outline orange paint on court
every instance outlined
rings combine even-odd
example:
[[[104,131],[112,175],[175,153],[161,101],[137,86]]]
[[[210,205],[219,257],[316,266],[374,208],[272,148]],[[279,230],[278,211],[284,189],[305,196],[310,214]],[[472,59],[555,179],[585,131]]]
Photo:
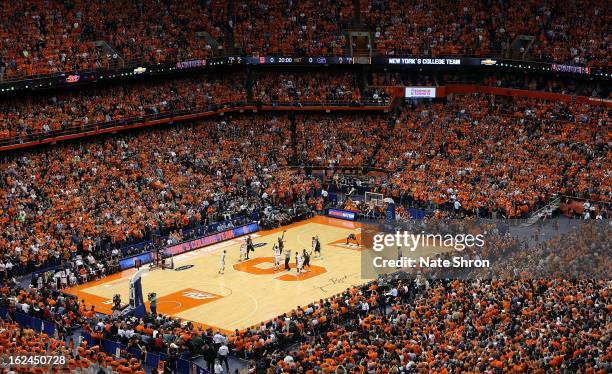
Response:
[[[136,269],[128,269],[121,272],[110,275],[109,276],[69,288],[63,290],[64,292],[78,297],[79,299],[84,301],[85,305],[89,308],[93,305],[97,312],[110,315],[112,312],[112,301],[111,299],[88,293],[82,290],[104,284],[111,284],[114,282],[119,282],[121,283],[129,281],[129,277],[135,273]]]
[[[329,243],[327,244],[340,248],[348,249],[357,251],[361,251],[365,249],[362,245],[362,240],[361,233],[355,233],[356,239],[359,244],[359,246],[350,246],[350,244],[357,244],[353,242],[355,241],[350,241],[349,244],[345,244],[347,243],[346,238],[336,240]]]
[[[274,259],[271,257],[260,257],[238,263],[238,264],[233,265],[234,269],[240,271],[256,275],[269,275],[277,273],[285,273],[283,260],[281,262],[281,266],[277,271],[272,266],[264,268],[257,266],[263,264],[274,264]],[[299,275],[295,274],[285,274],[274,279],[285,281],[302,281],[327,272],[326,268],[319,266],[311,265],[307,270]],[[292,270],[296,268],[296,262],[290,262],[289,264]]]
[[[222,298],[224,296],[217,295],[212,293],[190,288],[188,288],[173,293],[161,296],[157,300],[157,312],[166,315],[173,315],[198,306],[209,303]],[[146,301],[147,310],[150,310],[150,302]]]
[[[235,270],[257,275],[268,275],[281,274],[274,280],[298,282],[306,280],[328,272],[324,266],[310,265],[310,270],[299,275],[295,274],[295,262],[290,263],[293,273],[287,273],[284,269],[284,256],[281,260],[281,269],[274,270],[273,265],[274,261],[272,257],[259,257],[232,265]],[[88,309],[93,305],[96,311],[108,315],[112,314],[112,300],[107,298],[86,292],[87,289],[102,285],[119,286],[124,283],[127,289],[130,277],[137,271],[134,269],[130,269],[96,280],[62,290],[66,293],[74,295],[84,302]],[[223,296],[191,288],[185,289],[165,295],[158,296],[157,313],[173,316],[190,309],[222,299]],[[361,223],[324,216],[316,216],[307,220],[296,222],[286,226],[269,230],[263,230],[256,233],[260,237],[281,233],[285,230],[296,228],[312,223],[316,223],[328,226],[351,230],[355,230],[362,227]],[[195,321],[191,322],[196,326],[204,329],[211,328],[227,334],[232,331]],[[361,250],[358,248],[351,248],[344,245],[346,238],[327,243],[346,249]],[[143,295],[147,309],[151,309],[146,295]],[[361,243],[361,235],[357,232],[357,238]]]

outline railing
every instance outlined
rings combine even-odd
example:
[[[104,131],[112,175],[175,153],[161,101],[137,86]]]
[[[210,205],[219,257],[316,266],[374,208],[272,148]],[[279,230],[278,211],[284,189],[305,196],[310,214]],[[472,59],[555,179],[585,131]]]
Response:
[[[244,58],[265,56],[274,57],[321,57],[330,58],[341,57],[336,55],[328,55],[314,54],[310,56],[306,56],[303,52],[296,51],[284,53],[256,52],[245,53],[240,49],[236,49],[237,53],[231,54],[224,50],[220,51],[213,51],[206,57],[199,59],[192,59],[183,61],[177,60],[166,60],[162,62],[147,62],[143,60],[132,60],[126,61],[120,69],[130,69],[143,66],[151,67],[158,66],[166,66],[170,67],[182,62],[187,62],[195,60],[203,60],[219,58],[238,57]],[[72,74],[76,74],[81,75],[94,72],[101,73],[112,72],[112,68],[118,68],[118,64],[108,63],[103,68],[73,69],[53,73],[31,74],[30,75],[24,74],[0,75],[0,84],[23,82],[29,80],[41,80],[62,77]],[[417,57],[422,58],[429,58],[458,57],[467,58],[471,57],[478,58],[508,58],[506,53],[494,50],[489,53],[483,54],[457,53],[451,53],[447,52],[441,53],[418,54]],[[411,50],[405,50],[381,51],[374,47],[368,51],[368,56],[403,57],[415,56]],[[583,66],[569,61],[557,61],[550,59],[526,58],[515,61],[568,64],[569,65]],[[595,68],[604,68],[604,66],[591,66]]]
[[[500,58],[508,58],[509,53],[505,56],[503,55],[504,51],[496,51],[492,50],[485,54],[456,53],[447,52],[435,53],[419,53],[418,57],[430,58],[459,57],[468,58],[472,57],[477,58],[489,57]],[[372,49],[373,56],[400,57],[404,57],[415,56],[412,50],[396,49],[390,50],[388,51],[380,50],[374,45]],[[373,42],[375,45],[375,40]]]
[[[81,332],[82,339],[89,343],[89,346],[99,345],[100,350],[108,354],[109,356],[116,357],[117,352],[123,352],[140,360],[144,366],[150,369],[157,368],[160,361],[168,362],[168,356],[163,353],[144,352],[133,348],[128,349],[127,346],[120,343],[104,339],[96,339],[86,332]],[[56,324],[53,322],[37,318],[24,313],[14,311],[10,313],[6,307],[0,307],[0,318],[12,320],[20,326],[30,328],[39,333],[43,332],[49,336],[54,336],[56,329]],[[190,360],[190,357],[183,356],[175,359],[174,366],[174,372],[182,374],[206,374],[209,372]]]
[[[56,325],[54,322],[43,320],[20,312],[16,312],[9,313],[9,310],[5,306],[0,306],[0,318],[5,319],[9,318],[21,326],[31,328],[38,332],[43,332],[50,336],[54,335],[56,331]]]
[[[559,195],[560,198],[565,199],[579,201],[587,201],[592,204],[601,204],[609,206],[607,207],[612,207],[612,202],[608,202],[600,200],[591,199],[589,198],[581,197],[570,195]]]
[[[246,102],[238,101],[240,102],[233,102],[210,105],[204,108],[188,110],[178,110],[151,115],[133,117],[117,120],[99,122],[69,127],[64,129],[47,131],[34,132],[28,135],[8,138],[0,139],[0,147],[16,144],[30,142],[82,133],[95,132],[120,126],[127,126],[131,124],[148,122],[154,120],[159,120],[167,118],[171,118],[183,115],[196,113],[202,111],[207,112],[230,107],[234,108],[246,105]]]
[[[2,77],[0,77],[0,83],[8,83],[32,79],[44,79],[58,77],[73,74],[82,74],[90,72],[99,72],[119,68],[123,69],[128,68],[134,68],[145,65],[148,66],[154,65],[175,64],[182,61],[173,61],[169,60],[156,63],[146,62],[143,60],[124,60],[124,64],[120,66],[112,61],[106,64],[103,68],[93,69],[74,69],[53,73],[32,74],[28,75],[26,74],[12,74],[8,76],[6,74]],[[216,53],[213,51],[205,58],[226,57],[230,56],[223,51],[223,53]]]
[[[88,333],[84,332],[80,335],[87,342],[89,346],[99,346],[100,350],[115,358],[117,352],[125,352],[131,356],[141,361],[143,366],[149,369],[158,369],[159,363],[163,361],[165,370],[179,374],[205,374],[209,372],[195,363],[185,356],[169,359],[168,355],[162,352],[148,352],[133,348],[128,349],[126,346],[118,342],[105,339],[96,339]],[[171,363],[173,367],[167,368]]]

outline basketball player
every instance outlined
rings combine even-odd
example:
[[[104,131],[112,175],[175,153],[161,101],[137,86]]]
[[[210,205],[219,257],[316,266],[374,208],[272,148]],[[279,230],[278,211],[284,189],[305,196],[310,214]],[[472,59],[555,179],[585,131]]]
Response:
[[[312,244],[313,248],[312,248],[315,255],[315,256],[320,257],[321,257],[321,245],[318,236],[316,236],[312,238]]]
[[[349,243],[349,242],[353,242],[357,244],[358,247],[359,245],[359,243],[357,239],[355,234],[354,233],[350,233],[352,234],[349,234],[346,240],[346,245],[350,244]]]
[[[305,272],[307,271],[311,271],[310,268],[310,259],[311,255],[305,250],[307,249],[303,249],[303,260],[304,258],[303,268]],[[306,267],[308,267],[308,270],[306,270]]]
[[[290,250],[287,250],[285,254],[285,263],[284,261],[285,269],[286,271],[290,271],[291,269],[289,265],[291,254]]]
[[[286,230],[284,230],[282,236],[278,238],[278,245],[281,251],[285,250],[284,249],[284,236],[286,232]]]
[[[302,273],[304,262],[303,257],[298,254],[297,250],[295,254],[296,260],[297,273],[300,274]]]
[[[218,274],[224,274],[225,264],[226,250],[223,250],[223,251],[220,258],[220,268]]]
[[[274,244],[273,246],[274,256],[274,269],[275,271],[280,269],[280,264],[282,252],[279,248],[278,245]]]
[[[249,234],[246,239],[246,247],[247,245],[246,252],[246,258],[248,261],[249,257],[249,253],[251,252],[254,252],[254,247],[252,239]]]
[[[245,243],[241,244],[240,249],[239,261],[242,261],[247,259],[248,257],[247,249],[247,245],[248,244]]]

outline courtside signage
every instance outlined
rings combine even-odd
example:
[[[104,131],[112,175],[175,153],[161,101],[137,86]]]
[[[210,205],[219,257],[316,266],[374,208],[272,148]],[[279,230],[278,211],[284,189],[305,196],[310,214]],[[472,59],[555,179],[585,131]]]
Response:
[[[336,209],[330,209],[328,210],[328,214],[331,218],[332,217],[349,220],[354,220],[355,218],[355,212],[348,211]]]
[[[247,225],[198,238],[175,245],[166,248],[166,254],[171,255],[175,255],[183,253],[210,245],[254,232],[259,230],[259,227],[257,223],[252,223]]]

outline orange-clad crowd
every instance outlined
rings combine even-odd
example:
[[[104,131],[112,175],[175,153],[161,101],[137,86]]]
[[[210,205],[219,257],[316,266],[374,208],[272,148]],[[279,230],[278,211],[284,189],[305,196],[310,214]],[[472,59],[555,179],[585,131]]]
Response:
[[[229,353],[252,361],[252,371],[260,373],[306,373],[331,372],[344,369],[351,372],[369,371],[394,373],[416,371],[448,373],[463,371],[496,372],[506,367],[517,373],[563,371],[582,373],[606,373],[610,368],[612,356],[608,342],[609,318],[612,308],[607,273],[611,262],[593,252],[595,247],[609,243],[611,232],[606,223],[581,225],[574,230],[534,243],[532,238],[497,232],[499,222],[493,222],[479,228],[488,231],[485,249],[478,252],[484,258],[492,258],[502,252],[508,257],[487,270],[473,269],[473,277],[469,279],[433,278],[419,274],[414,277],[383,277],[362,286],[348,288],[345,292],[302,306],[261,324],[226,335],[166,316],[149,314],[141,318],[100,316],[82,301],[60,295],[46,287],[31,287],[26,291],[7,283],[0,291],[0,306],[8,308],[9,316],[20,313],[55,322],[59,336],[52,338],[6,321],[2,323],[4,333],[0,343],[1,353],[42,352],[62,354],[69,357],[69,368],[104,367],[131,372],[141,371],[141,363],[128,353],[131,349],[167,354],[166,369],[172,370],[174,357],[202,356],[210,371]],[[117,341],[127,346],[127,351],[111,357],[99,351],[104,339]],[[92,338],[75,349],[69,330],[79,326]],[[466,221],[458,223],[471,231],[478,228]],[[452,221],[431,222],[448,226]],[[489,279],[494,272],[497,280]]]
[[[472,95],[457,97],[445,104],[439,103],[418,106],[413,110],[405,111],[394,128],[391,140],[383,143],[381,151],[377,153],[375,164],[395,172],[386,189],[386,194],[402,201],[441,205],[459,203],[461,209],[475,214],[496,211],[507,217],[520,217],[546,203],[556,194],[579,196],[596,201],[611,202],[612,186],[607,178],[612,160],[609,150],[609,116],[606,108],[523,99],[500,101],[493,96]]]
[[[169,128],[52,147],[6,157],[0,161],[2,174],[0,196],[0,249],[5,261],[25,272],[51,261],[57,262],[94,251],[102,251],[228,217],[264,210],[267,205],[287,207],[302,201],[312,208],[321,205],[316,199],[322,187],[321,182],[286,165],[376,167],[391,173],[377,190],[394,199],[401,206],[451,211],[465,215],[523,217],[547,203],[557,194],[576,196],[595,202],[590,210],[591,218],[609,216],[605,206],[611,199],[608,115],[602,107],[570,105],[522,99],[500,101],[490,96],[464,96],[444,103],[422,104],[402,110],[397,116],[384,114],[356,115],[243,115],[191,125],[179,124]],[[289,220],[283,214],[270,218],[270,226]]]
[[[541,1],[393,0],[5,0],[0,7],[0,82],[45,75],[175,63],[198,59],[193,65],[207,65],[206,73],[185,70],[78,84],[72,87],[3,93],[0,102],[0,145],[15,145],[124,124],[212,111],[231,103],[237,109],[196,121],[189,120],[3,153],[0,165],[0,373],[49,373],[43,366],[6,364],[15,355],[54,355],[66,358],[50,372],[150,374],[177,372],[179,359],[196,362],[213,374],[229,373],[228,355],[247,360],[247,364],[231,364],[258,374],[378,373],[560,373],[605,374],[612,372],[610,267],[612,168],[609,86],[603,76],[572,74],[466,69],[436,71],[362,65],[366,55],[340,70],[319,62],[310,69],[272,66],[211,66],[200,60],[213,56],[345,56],[371,48],[373,56],[471,56],[548,61],[571,65],[609,68],[611,51],[609,4],[604,0]],[[384,217],[391,198],[396,205],[395,231],[401,224],[422,232],[431,227],[485,234],[485,246],[460,252],[463,259],[493,261],[491,268],[400,270],[292,310],[255,326],[227,334],[150,311],[143,316],[103,315],[83,300],[61,293],[65,288],[117,272],[122,256],[150,251],[256,220],[262,229],[281,227],[333,208],[349,209],[371,221]],[[449,82],[586,96],[561,102],[521,97],[469,94],[419,101],[390,97],[394,86],[446,86]],[[386,197],[380,207],[359,200],[366,190]],[[539,212],[532,230],[510,223]],[[548,223],[557,208],[566,218]],[[159,367],[148,367],[150,357],[161,357]],[[108,341],[124,345],[110,353]],[[457,254],[451,251],[436,257],[443,260]],[[28,322],[42,319],[47,329]]]
[[[569,4],[558,2],[547,3],[525,0],[518,1],[482,2],[436,0],[432,1],[407,3],[400,0],[369,0],[361,3],[361,13],[372,34],[375,47],[382,53],[400,55],[429,55],[440,56],[463,55],[511,57],[513,49],[513,43],[520,35],[533,36],[535,40],[527,51],[523,45],[518,51],[527,58],[594,66],[609,66],[611,42],[606,18],[607,4],[601,0],[581,0]]]
[[[11,97],[0,101],[0,140],[7,139],[18,142],[49,137],[68,131],[73,132],[91,131],[92,126],[104,126],[121,121],[141,121],[145,117],[166,116],[179,111],[202,112],[226,104],[237,105],[248,100],[253,104],[273,104],[287,102],[303,104],[347,103],[373,102],[380,104],[388,103],[389,99],[385,93],[370,89],[361,92],[352,73],[343,72],[304,72],[292,74],[279,74],[269,71],[264,71],[248,80],[245,72],[234,72],[194,74],[178,77],[135,82],[125,85],[110,84],[62,92],[44,93],[29,97]]]
[[[247,54],[306,55],[348,55],[347,30],[367,30],[371,33],[373,47],[381,53],[437,56],[466,55],[509,57],[515,40],[521,35],[533,36],[534,42],[518,51],[521,57],[582,65],[609,66],[610,44],[606,2],[602,0],[579,0],[569,5],[559,0],[544,4],[527,0],[497,3],[441,0],[409,3],[399,0],[369,0],[356,3],[349,0],[336,1],[246,0],[231,2],[212,0],[203,1],[189,0],[179,2],[142,0],[138,1],[116,0],[74,1],[70,2],[34,0],[24,1],[9,0],[3,4],[0,15],[4,21],[0,27],[0,76],[11,78],[76,71],[115,68],[127,64],[172,63],[239,51]]]

